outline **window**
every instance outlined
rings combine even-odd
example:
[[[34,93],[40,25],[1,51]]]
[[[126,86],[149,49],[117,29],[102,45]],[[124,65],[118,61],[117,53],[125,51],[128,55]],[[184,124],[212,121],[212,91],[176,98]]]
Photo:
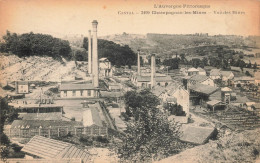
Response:
[[[81,96],[83,96],[83,90],[80,91]]]
[[[72,96],[76,96],[76,91],[74,89],[73,92]]]
[[[64,91],[64,95],[66,98],[67,94],[67,91]]]
[[[88,96],[91,96],[91,90],[87,90],[88,94]]]

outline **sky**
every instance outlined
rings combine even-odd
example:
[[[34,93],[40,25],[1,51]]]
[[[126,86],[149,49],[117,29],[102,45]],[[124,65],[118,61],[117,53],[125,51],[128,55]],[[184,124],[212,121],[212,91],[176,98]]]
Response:
[[[211,35],[221,34],[228,35],[260,35],[260,0],[145,0],[141,1],[137,0],[98,0],[100,1],[92,0],[0,0],[0,35],[4,35],[7,29],[12,32],[21,33],[31,32],[38,33],[43,33],[55,35],[73,35],[75,34],[87,36],[92,27],[91,23],[94,19],[98,21],[98,35],[102,36],[114,34],[120,34],[124,32],[136,34],[156,33],[179,34],[208,33]],[[154,5],[184,5],[182,4],[193,5],[210,5],[209,9],[200,9],[192,8],[162,9],[154,8]],[[187,14],[161,15],[157,15],[151,14],[152,11],[174,12],[195,11],[206,11],[206,15]],[[214,14],[214,11],[241,11],[245,13],[241,15],[231,14]],[[134,12],[134,14],[118,14],[118,12],[126,12]],[[141,11],[149,11],[150,14],[141,14]]]

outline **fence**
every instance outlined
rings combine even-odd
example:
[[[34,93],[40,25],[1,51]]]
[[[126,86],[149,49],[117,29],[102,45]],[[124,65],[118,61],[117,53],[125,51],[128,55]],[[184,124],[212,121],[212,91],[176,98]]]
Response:
[[[88,160],[77,159],[75,158],[66,159],[62,158],[64,159],[8,159],[7,158],[6,163],[36,163],[34,162],[41,163],[82,163],[91,162]]]
[[[90,127],[72,127],[74,128],[69,127],[65,127],[45,128],[39,128],[35,129],[23,128],[24,129],[18,128],[11,128],[4,132],[10,137],[25,138],[30,138],[36,135],[38,135],[43,136],[51,138],[52,137],[59,137],[69,135],[82,136],[80,135],[89,136],[107,136],[108,134],[108,130],[106,127],[92,126]]]

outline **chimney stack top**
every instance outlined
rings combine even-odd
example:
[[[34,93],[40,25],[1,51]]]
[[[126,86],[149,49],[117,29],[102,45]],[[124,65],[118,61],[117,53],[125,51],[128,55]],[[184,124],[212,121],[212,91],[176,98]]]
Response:
[[[95,23],[97,25],[98,24],[97,20],[93,20],[92,24],[94,25]]]

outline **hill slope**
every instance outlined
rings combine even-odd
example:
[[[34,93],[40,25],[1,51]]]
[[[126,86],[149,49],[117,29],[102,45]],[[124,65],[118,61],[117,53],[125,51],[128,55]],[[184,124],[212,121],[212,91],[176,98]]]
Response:
[[[58,82],[62,79],[73,79],[76,74],[80,73],[77,69],[76,71],[76,66],[74,61],[68,61],[64,60],[63,59],[64,63],[58,61],[53,59],[54,58],[49,57],[29,56],[31,57],[20,58],[14,55],[8,55],[0,54],[0,68],[1,84],[5,81],[27,80],[32,81],[42,80],[47,81],[51,81]]]

